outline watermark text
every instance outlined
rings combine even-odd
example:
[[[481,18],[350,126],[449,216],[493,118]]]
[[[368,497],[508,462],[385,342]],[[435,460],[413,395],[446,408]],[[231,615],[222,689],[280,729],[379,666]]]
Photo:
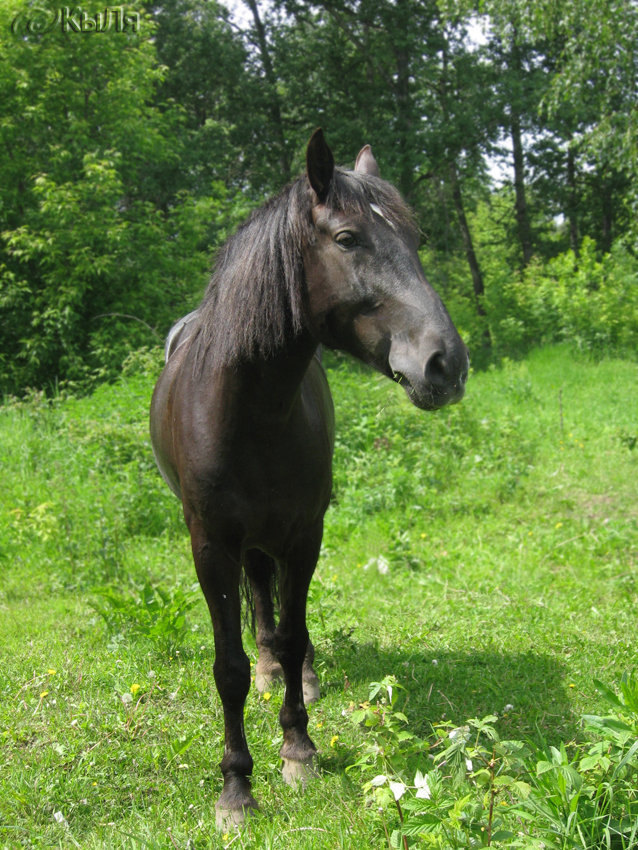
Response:
[[[112,32],[121,33],[127,32],[138,33],[140,29],[140,16],[138,12],[128,10],[122,6],[111,6],[89,14],[81,8],[64,6],[57,9],[47,9],[34,7],[16,16],[11,23],[11,31],[17,35],[40,35],[57,29],[63,33],[79,33],[83,34]]]

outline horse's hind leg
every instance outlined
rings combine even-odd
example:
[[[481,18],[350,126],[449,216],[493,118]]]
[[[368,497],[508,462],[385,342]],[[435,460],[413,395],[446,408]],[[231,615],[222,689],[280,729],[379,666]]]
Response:
[[[275,581],[276,567],[271,557],[258,550],[250,550],[245,557],[245,570],[251,585],[256,624],[256,638],[258,657],[255,673],[255,684],[259,692],[263,693],[275,682],[283,679],[283,670],[273,651],[273,642],[275,630],[274,609],[272,594]]]
[[[308,588],[317,561],[321,537],[321,525],[312,535],[290,553],[280,572],[280,619],[274,635],[273,649],[284,671],[285,693],[279,716],[284,738],[280,753],[283,760],[283,777],[288,784],[304,783],[312,772],[316,748],[307,731],[308,715],[304,705],[303,684],[303,668],[308,646],[308,632],[306,626],[306,605]]]
[[[275,682],[283,680],[284,676],[282,667],[273,651],[273,643],[275,632],[274,608],[272,594],[276,579],[276,566],[272,558],[259,550],[251,550],[246,554],[245,569],[251,584],[257,629],[256,640],[258,651],[258,659],[255,672],[255,685],[262,694]],[[303,696],[306,705],[319,699],[320,694],[318,678],[313,668],[314,650],[313,644],[309,641],[303,665],[302,676]]]
[[[305,704],[308,705],[319,700],[320,696],[319,680],[313,666],[315,654],[314,646],[309,639],[302,669],[302,684],[304,700]]]
[[[245,701],[250,685],[250,663],[242,647],[241,632],[240,565],[225,554],[221,546],[217,546],[194,521],[190,523],[192,547],[198,577],[210,611],[214,629],[215,649],[214,676],[223,707],[225,734],[224,754],[220,765],[224,780],[223,790],[216,804],[216,821],[218,828],[225,829],[244,820],[245,813],[258,807],[252,794],[249,777],[252,772],[253,763],[245,737],[243,715]]]

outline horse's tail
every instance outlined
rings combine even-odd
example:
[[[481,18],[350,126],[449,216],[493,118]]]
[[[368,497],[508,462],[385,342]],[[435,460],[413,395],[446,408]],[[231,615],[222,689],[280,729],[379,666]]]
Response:
[[[256,636],[256,618],[255,605],[252,587],[247,571],[243,568],[241,583],[242,607],[244,615],[244,626],[249,627],[253,635]],[[279,604],[279,565],[273,558],[265,557],[261,560],[260,569],[262,572],[261,579],[265,578],[267,583],[267,591],[275,606]]]
[[[194,320],[199,312],[195,310],[178,320],[171,328],[167,336],[164,351],[165,361],[166,363],[175,351],[185,340],[189,338],[194,328]]]

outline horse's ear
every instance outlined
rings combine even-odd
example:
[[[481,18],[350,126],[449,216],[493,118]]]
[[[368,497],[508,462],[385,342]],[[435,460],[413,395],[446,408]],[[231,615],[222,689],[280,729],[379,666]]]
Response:
[[[380,177],[379,167],[371,149],[370,145],[365,145],[358,154],[355,164],[355,171],[361,172],[370,175],[377,177]]]
[[[308,143],[306,155],[307,174],[310,184],[317,196],[320,203],[324,202],[328,194],[334,171],[334,158],[331,150],[326,142],[322,129],[318,128],[313,134]]]

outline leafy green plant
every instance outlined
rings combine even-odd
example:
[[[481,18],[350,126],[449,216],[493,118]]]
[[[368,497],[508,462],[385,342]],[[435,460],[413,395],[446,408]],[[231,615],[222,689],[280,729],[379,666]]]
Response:
[[[186,614],[196,603],[199,597],[193,588],[186,592],[179,586],[166,590],[147,581],[142,587],[126,593],[118,590],[113,586],[107,586],[96,591],[98,597],[90,603],[94,609],[103,619],[110,634],[149,638],[164,650],[171,651],[183,641],[188,629]]]
[[[638,679],[635,674],[625,673],[620,681],[618,694],[599,681],[595,681],[596,686],[612,709],[607,716],[587,715],[583,717],[584,726],[597,740],[576,745],[571,756],[565,746],[550,748],[546,755],[537,761],[533,790],[526,801],[526,808],[542,817],[544,832],[550,840],[558,841],[567,846],[590,848],[606,847],[633,848],[638,840]]]
[[[616,245],[611,253],[600,256],[593,240],[584,239],[578,258],[570,250],[545,263],[538,261],[531,264],[522,276],[513,276],[506,269],[490,281],[486,297],[486,308],[495,349],[499,355],[514,356],[539,343],[566,341],[580,349],[599,355],[612,351],[629,353],[635,350],[638,331],[638,307],[636,281],[637,272],[635,259],[620,245]]]
[[[500,739],[497,715],[469,719],[459,728],[448,722],[433,725],[434,742],[423,741],[407,730],[407,717],[396,705],[403,689],[391,675],[371,685],[370,699],[351,712],[352,721],[371,730],[358,759],[347,770],[360,777],[365,798],[378,814],[390,848],[413,847],[464,848],[487,846],[578,848],[593,850],[600,848],[635,848],[638,834],[638,680],[627,673],[620,682],[620,697],[601,683],[596,684],[615,710],[607,717],[585,716],[585,731],[594,733],[596,740],[552,746],[543,751],[524,741]]]

